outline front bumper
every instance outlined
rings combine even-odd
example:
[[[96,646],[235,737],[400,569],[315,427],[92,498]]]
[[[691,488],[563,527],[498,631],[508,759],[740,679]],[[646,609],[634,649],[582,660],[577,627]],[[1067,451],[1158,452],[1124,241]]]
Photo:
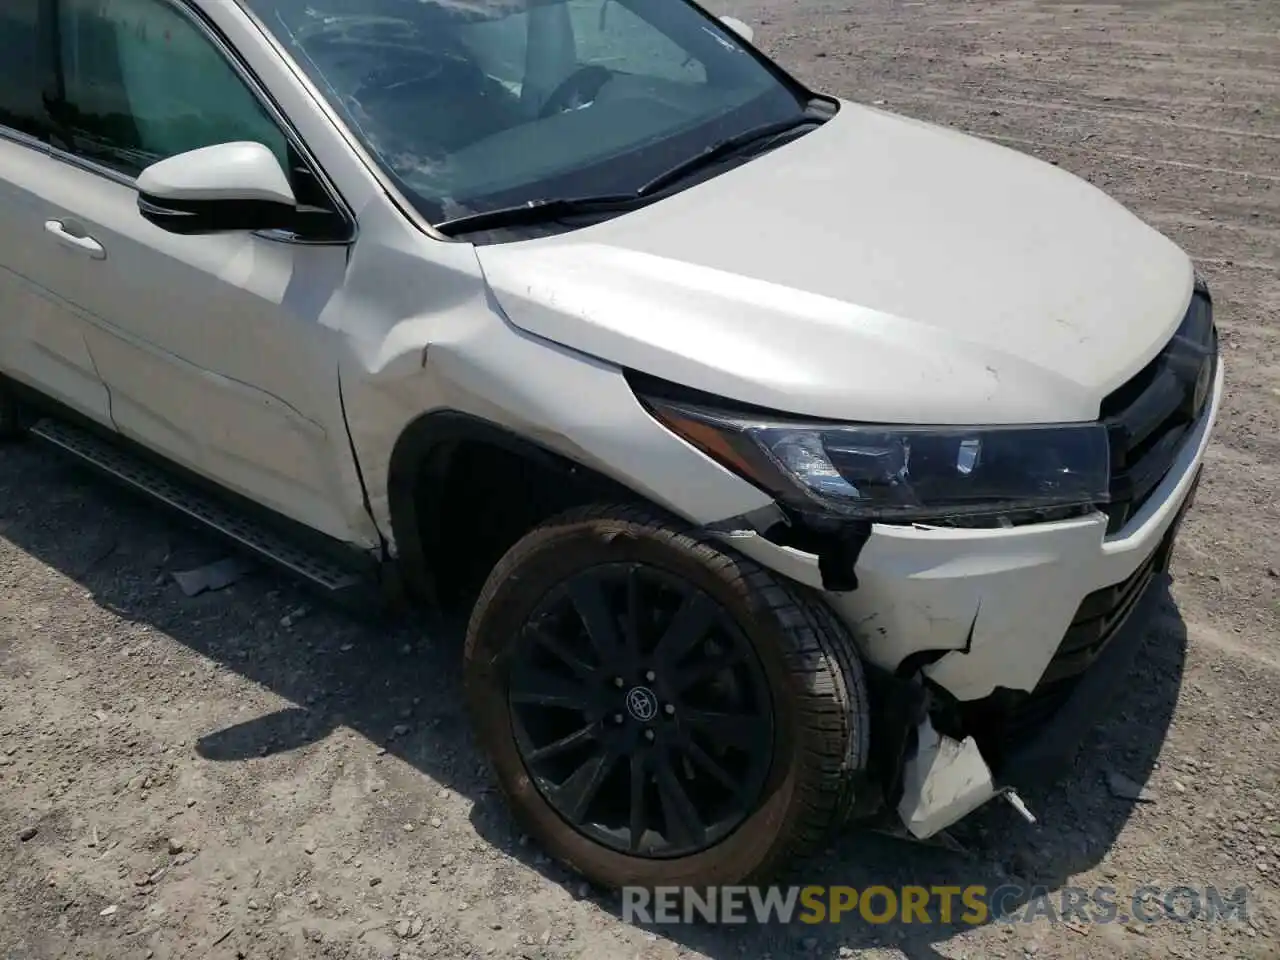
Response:
[[[857,567],[859,590],[827,596],[832,606],[854,634],[868,662],[893,672],[914,655],[944,653],[922,668],[925,676],[961,702],[986,698],[999,688],[1032,692],[1043,677],[1086,597],[1129,579],[1152,558],[1181,513],[1193,489],[1222,400],[1223,366],[1219,363],[1210,404],[1154,494],[1122,530],[1108,536],[1106,517],[1100,513],[1074,520],[1004,529],[962,530],[940,528],[877,526],[861,552]]]
[[[929,719],[924,720],[902,765],[899,813],[916,836],[934,834],[1006,788],[1050,777],[1057,764],[1068,759],[1104,700],[1100,685],[1124,674],[1125,660],[1140,643],[1161,599],[1165,563],[1180,519],[1191,499],[1223,397],[1223,365],[1218,363],[1210,401],[1157,489],[1120,530],[1108,535],[1105,515],[998,530],[876,525],[856,562],[857,590],[825,593],[826,599],[853,634],[868,665],[885,676],[915,681],[941,698],[962,722],[939,737]],[[977,740],[981,750],[966,749],[965,720],[980,717],[1003,698],[1022,705],[1041,702],[1048,687],[1055,693],[1046,716],[1037,717],[1035,742],[1010,743]],[[816,559],[757,537],[734,540],[739,549],[783,573],[822,589]],[[1094,636],[1085,644],[1074,638],[1087,628]],[[961,765],[950,772],[939,756]],[[940,741],[928,756],[922,744]]]

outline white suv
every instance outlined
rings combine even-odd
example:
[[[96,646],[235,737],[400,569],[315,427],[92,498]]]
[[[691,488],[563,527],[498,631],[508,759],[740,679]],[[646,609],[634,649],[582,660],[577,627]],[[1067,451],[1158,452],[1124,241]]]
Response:
[[[1001,794],[1031,817],[1016,788],[1052,775],[1094,717],[1154,613],[1179,519],[1190,501],[1223,390],[1209,296],[1183,252],[1091,186],[1048,165],[978,139],[809,91],[751,46],[749,28],[680,0],[5,0],[0,11],[0,426],[46,440],[183,510],[334,594],[360,596],[368,584],[470,613],[464,677],[478,738],[517,817],[547,850],[602,884],[721,883],[765,875],[845,822],[881,816],[923,839]]]

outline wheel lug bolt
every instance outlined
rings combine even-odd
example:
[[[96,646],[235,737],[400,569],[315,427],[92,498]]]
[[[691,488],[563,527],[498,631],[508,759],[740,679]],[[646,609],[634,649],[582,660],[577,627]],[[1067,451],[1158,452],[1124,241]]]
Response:
[[[621,677],[615,677],[613,683],[614,681],[614,686],[620,688],[624,686],[624,679]]]
[[[654,671],[651,670],[646,672],[645,677],[647,682],[652,682],[656,679],[656,675]]]
[[[644,733],[645,740],[651,742],[655,739],[655,735],[653,729],[646,729]]]
[[[667,716],[673,716],[675,713],[675,708],[673,704],[665,704],[664,711]]]

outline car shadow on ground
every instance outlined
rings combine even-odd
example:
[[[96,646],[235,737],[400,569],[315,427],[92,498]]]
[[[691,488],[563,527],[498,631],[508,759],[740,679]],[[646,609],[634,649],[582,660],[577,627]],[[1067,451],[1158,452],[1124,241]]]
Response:
[[[580,894],[581,882],[522,841],[470,739],[460,694],[460,626],[433,628],[430,639],[412,616],[387,626],[326,609],[278,574],[263,569],[225,591],[186,598],[169,575],[227,555],[225,546],[154,506],[33,444],[8,447],[0,458],[0,536],[91,592],[98,605],[127,620],[146,625],[294,704],[288,708],[204,735],[195,747],[202,758],[231,763],[307,746],[345,725],[473,803],[472,818],[477,834],[546,877]],[[1029,825],[1004,803],[989,804],[951,833],[961,852],[938,849],[863,831],[849,832],[823,853],[793,867],[782,884],[898,887],[983,885],[990,891],[1015,883],[1003,898],[1006,911],[1044,915],[1045,906],[1018,911],[1032,893],[1048,892],[1047,908],[1056,913],[1071,877],[1101,864],[1136,803],[1116,796],[1106,783],[1116,773],[1139,785],[1147,781],[1172,719],[1183,672],[1187,631],[1170,600],[1131,670],[1124,699],[1110,705],[1067,779],[1025,796],[1038,821]],[[856,910],[837,923],[712,926],[705,924],[650,926],[651,932],[715,958],[796,954],[835,955],[839,947],[894,946],[910,958],[939,957],[936,947],[969,927],[959,906],[948,924],[933,902],[928,923],[869,923]],[[591,893],[601,907],[622,917],[622,900],[611,894]]]

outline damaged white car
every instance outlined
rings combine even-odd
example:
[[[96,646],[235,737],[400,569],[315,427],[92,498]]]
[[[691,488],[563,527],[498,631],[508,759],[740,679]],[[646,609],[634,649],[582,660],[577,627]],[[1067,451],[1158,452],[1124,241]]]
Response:
[[[1042,162],[975,138],[809,90],[752,47],[749,29],[683,0],[6,0],[0,21],[0,427],[49,442],[182,510],[339,597],[415,597],[434,609],[466,612],[465,684],[479,743],[522,826],[551,853],[602,884],[726,883],[764,876],[846,824],[886,814],[923,839],[1003,794],[1030,816],[1016,789],[1051,776],[1097,716],[1154,614],[1179,521],[1191,500],[1223,390],[1210,295],[1178,248],[1088,184]]]

